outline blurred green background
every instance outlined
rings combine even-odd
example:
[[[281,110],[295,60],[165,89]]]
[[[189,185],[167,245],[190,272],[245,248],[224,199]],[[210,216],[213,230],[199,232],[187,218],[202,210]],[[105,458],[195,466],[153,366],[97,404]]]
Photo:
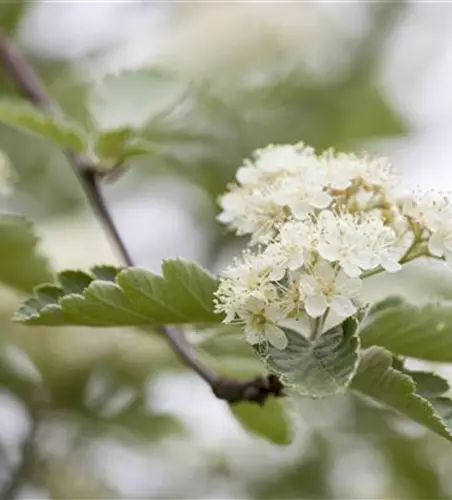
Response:
[[[180,256],[193,259],[216,272],[244,245],[215,223],[217,198],[242,162],[255,148],[278,142],[305,142],[318,148],[367,149],[391,155],[413,185],[452,187],[450,170],[452,123],[450,27],[452,5],[405,3],[286,3],[20,2],[0,3],[0,26],[14,37],[67,114],[93,132],[129,125],[153,146],[151,154],[129,161],[130,168],[114,183],[106,184],[104,191],[119,229],[137,264],[157,271],[163,257]],[[246,433],[233,418],[227,406],[213,397],[203,382],[182,368],[159,336],[133,329],[27,328],[11,323],[9,318],[26,290],[0,284],[0,486],[9,498],[38,499],[126,498],[295,499],[440,499],[452,497],[452,450],[446,441],[389,412],[350,396],[323,401],[298,400],[292,445],[280,447]],[[37,225],[42,253],[50,258],[54,271],[119,262],[91,211],[62,153],[49,143],[0,124],[0,146],[18,175],[7,209],[27,215]],[[373,279],[367,290],[369,301],[398,292],[415,301],[452,298],[452,282],[440,267],[411,266],[395,277]],[[226,342],[199,346],[218,370],[248,373],[257,370],[237,345]],[[0,99],[16,94],[10,79],[0,70]],[[256,412],[254,418],[278,432],[278,423]],[[452,370],[438,365],[436,369],[452,378]]]

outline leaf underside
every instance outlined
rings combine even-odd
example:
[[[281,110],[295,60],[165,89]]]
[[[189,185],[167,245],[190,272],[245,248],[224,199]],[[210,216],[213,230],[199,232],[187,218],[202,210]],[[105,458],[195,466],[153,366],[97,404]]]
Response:
[[[314,342],[307,339],[299,333],[289,330],[285,330],[288,340],[287,349],[279,350],[271,346],[258,345],[255,350],[262,358],[268,369],[278,374],[284,384],[291,387],[300,395],[315,398],[328,397],[344,390],[350,382],[356,370],[359,359],[359,339],[356,331],[357,327],[356,320],[350,318],[343,323],[322,334]]]

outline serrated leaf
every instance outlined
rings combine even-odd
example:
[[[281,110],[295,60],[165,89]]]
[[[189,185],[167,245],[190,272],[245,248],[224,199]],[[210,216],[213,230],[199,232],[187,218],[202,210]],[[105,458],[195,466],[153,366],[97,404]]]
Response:
[[[0,281],[19,290],[30,292],[33,287],[43,282],[53,282],[53,276],[47,260],[37,251],[37,239],[34,233],[32,225],[26,218],[18,214],[2,214],[0,217]]]
[[[43,113],[38,110],[25,101],[15,100],[0,100],[0,121],[9,125],[50,140],[63,149],[69,149],[76,152],[85,152],[87,148],[87,139],[81,127],[77,124],[62,118],[57,118]]]
[[[349,388],[355,391],[391,408],[440,435],[452,441],[452,435],[450,425],[452,421],[452,402],[447,398],[435,396],[431,396],[427,399],[433,381],[430,381],[430,389],[422,395],[416,391],[416,383],[408,374],[397,370],[392,365],[393,356],[390,352],[380,347],[372,347],[362,352],[358,370]],[[445,420],[441,419],[444,414]]]
[[[285,329],[289,344],[285,350],[279,350],[269,345],[267,349],[257,345],[256,350],[261,356],[268,369],[280,375],[283,383],[292,387],[300,395],[315,398],[332,396],[346,388],[355,373],[359,357],[359,339],[356,333],[357,323],[353,318],[349,318],[343,323],[327,331],[312,342],[299,333]]]
[[[443,420],[450,432],[452,432],[452,400],[446,396],[450,389],[449,383],[443,378],[437,374],[421,371],[413,371],[405,369],[402,371],[409,376],[414,382],[416,386],[416,392],[429,401]]]
[[[292,431],[284,405],[282,400],[271,397],[266,400],[265,404],[261,406],[248,402],[242,402],[230,405],[230,410],[235,417],[245,429],[253,434],[266,439],[278,445],[285,445],[290,444],[292,437]]]
[[[217,287],[217,282],[211,275],[194,263],[178,260],[167,260],[162,265],[163,276],[158,276],[144,269],[134,268],[121,269],[110,266],[96,266],[89,274],[78,271],[65,271],[58,276],[58,286],[42,286],[37,288],[34,295],[22,304],[13,319],[27,324],[54,325],[119,326],[194,323],[219,323],[222,317],[213,313],[213,293]]]
[[[398,355],[414,357],[427,360],[446,362],[452,361],[452,304],[415,306],[405,302],[392,300],[388,302],[384,301],[373,307],[360,331],[361,341],[364,347],[379,345]]]

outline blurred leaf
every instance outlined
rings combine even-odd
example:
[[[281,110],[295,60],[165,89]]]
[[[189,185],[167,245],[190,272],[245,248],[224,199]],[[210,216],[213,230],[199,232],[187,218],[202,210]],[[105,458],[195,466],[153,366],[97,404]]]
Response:
[[[35,134],[50,140],[63,149],[70,149],[77,152],[85,152],[87,148],[87,138],[80,126],[65,119],[56,118],[45,114],[39,111],[25,101],[9,99],[0,101],[0,121],[29,133]]]
[[[391,299],[373,306],[360,332],[361,341],[364,347],[379,345],[398,355],[409,356],[433,361],[452,362],[452,304],[415,306],[399,300]]]
[[[130,158],[136,156],[149,154],[153,151],[153,147],[151,143],[143,139],[136,137],[138,133],[129,127],[113,129],[99,134],[95,146],[95,151],[99,158],[111,166],[121,164]]]
[[[340,113],[343,117],[341,121],[341,125],[338,129],[338,133],[337,144],[344,144],[374,137],[395,135],[403,133],[405,129],[401,119],[396,113],[394,109],[390,107],[382,94],[382,89],[379,89],[372,80],[370,80],[355,88],[353,85],[347,89],[346,98],[340,100],[340,104],[341,108]]]
[[[288,346],[283,351],[269,345],[267,352],[259,353],[265,349],[261,344],[255,348],[269,369],[280,375],[284,384],[291,386],[300,395],[315,398],[331,396],[343,390],[347,387],[357,368],[359,357],[359,339],[356,333],[357,323],[354,318],[349,318],[341,324],[327,331],[311,342],[299,333],[286,329],[285,331],[288,338]]]
[[[149,442],[158,440],[175,434],[182,435],[186,430],[181,421],[171,414],[159,413],[155,413],[147,409],[142,399],[140,399],[125,410],[112,418],[106,419],[100,419],[98,423],[101,425],[101,431],[109,430],[114,432],[119,431],[139,439],[141,443],[142,441]]]
[[[130,127],[120,127],[103,132],[98,135],[95,145],[95,152],[100,158],[113,159],[117,158],[125,145],[134,135],[134,130]]]
[[[36,249],[37,243],[37,239],[34,233],[32,225],[26,218],[18,214],[0,214],[0,281],[17,289],[28,292],[39,283],[53,281],[53,276],[48,262]]]
[[[252,487],[252,498],[263,500],[276,500],[315,499],[322,500],[335,498],[331,484],[331,469],[330,465],[333,461],[334,453],[332,449],[333,445],[327,437],[322,436],[320,432],[313,432],[309,439],[306,452],[298,455],[296,460],[287,465],[275,474],[261,475]]]
[[[378,302],[377,302],[371,306],[366,317],[366,320],[371,318],[375,315],[391,307],[403,306],[406,303],[402,297],[394,296],[390,296]]]
[[[16,1],[4,2],[0,2],[0,25],[3,31],[7,33],[14,33],[21,19],[29,5],[29,3],[22,0],[14,0]]]
[[[14,319],[21,322],[36,325],[69,325],[106,326],[190,323],[219,323],[222,317],[213,313],[213,294],[217,286],[215,279],[207,272],[194,263],[177,259],[164,261],[162,265],[163,276],[158,276],[146,270],[136,268],[116,269],[115,281],[98,278],[79,271],[66,271],[59,276],[60,286],[41,286],[36,288],[35,295],[22,304],[16,314]],[[111,273],[112,267],[93,269],[97,273],[104,273],[107,269]]]
[[[152,120],[156,119],[170,112],[178,102],[185,91],[181,81],[166,72],[154,69],[141,69],[133,71],[124,71],[114,75],[108,75],[93,88],[91,96],[91,106],[94,116],[103,127],[107,126],[116,128],[125,127],[141,127]]]
[[[372,347],[362,352],[358,370],[350,386],[351,389],[371,398],[382,404],[391,408],[442,436],[452,441],[452,434],[450,425],[452,424],[452,402],[447,398],[442,397],[438,398],[426,399],[416,392],[416,383],[408,374],[394,369],[392,365],[393,358],[391,352],[379,347]]]
[[[262,437],[279,445],[285,445],[290,443],[292,439],[292,431],[284,405],[282,400],[272,397],[267,399],[264,405],[260,406],[247,402],[241,402],[229,406],[232,413],[245,429],[255,435]]]

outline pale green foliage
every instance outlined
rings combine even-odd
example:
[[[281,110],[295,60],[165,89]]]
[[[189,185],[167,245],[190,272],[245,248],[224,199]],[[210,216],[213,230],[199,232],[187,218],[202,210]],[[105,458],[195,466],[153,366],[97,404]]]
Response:
[[[399,371],[392,366],[393,360],[392,354],[383,348],[375,346],[363,351],[357,373],[351,384],[351,389],[371,398],[380,403],[390,407],[409,418],[430,429],[440,435],[452,441],[452,433],[450,428],[452,401],[442,396],[445,387],[443,380],[437,391],[431,392],[432,379],[429,385],[430,391],[426,390],[424,385],[417,391],[416,382],[405,372]],[[435,385],[437,388],[439,377],[435,377]]]
[[[51,141],[61,148],[67,148],[77,152],[86,152],[87,148],[87,137],[82,128],[77,124],[67,120],[66,118],[56,118],[43,113],[37,110],[25,101],[15,100],[0,100],[0,121],[24,131],[47,139]]]
[[[106,162],[106,168],[116,165],[121,164],[132,157],[149,154],[153,151],[152,144],[145,140],[137,138],[137,132],[129,127],[119,127],[121,128],[112,129],[98,134],[95,144],[95,152],[102,164]]]
[[[282,351],[270,345],[266,346],[260,345],[255,349],[261,353],[262,359],[269,369],[280,375],[284,383],[292,387],[300,395],[315,398],[331,396],[344,390],[348,385],[355,372],[357,366],[359,353],[359,339],[357,333],[357,322],[352,318],[320,335],[317,339],[310,341],[298,332],[286,329],[288,344],[287,348]]]
[[[448,303],[442,304],[429,304],[421,306],[412,305],[394,297],[382,302],[379,306],[370,311],[369,316],[361,330],[362,343],[364,347],[375,345],[382,346],[396,354],[414,357],[433,361],[452,362],[452,305]]]
[[[117,74],[108,75],[94,87],[91,95],[92,101],[91,106],[95,119],[101,126],[105,123],[116,128],[132,126],[137,127],[143,127],[151,121],[157,120],[171,111],[174,105],[183,95],[185,91],[185,85],[179,80],[168,73],[155,70],[140,69],[121,72]]]
[[[59,286],[46,285],[36,288],[34,296],[23,303],[15,315],[16,320],[27,324],[56,325],[118,326],[194,323],[216,323],[222,319],[213,313],[213,293],[216,287],[216,281],[210,274],[193,263],[180,260],[167,260],[162,263],[163,276],[158,276],[144,269],[130,268],[122,270],[109,267],[94,268],[89,274],[78,271],[65,271],[58,276]]]
[[[244,428],[256,435],[268,439],[276,444],[283,445],[289,444],[293,438],[293,431],[288,420],[287,412],[283,401],[279,399],[270,398],[261,406],[247,402],[241,402],[230,406],[231,411]]]
[[[52,282],[53,278],[49,264],[45,258],[37,250],[37,239],[34,233],[31,223],[22,215],[10,213],[0,214],[0,282],[4,283],[19,290],[25,291],[29,291],[35,286],[43,282]]]

